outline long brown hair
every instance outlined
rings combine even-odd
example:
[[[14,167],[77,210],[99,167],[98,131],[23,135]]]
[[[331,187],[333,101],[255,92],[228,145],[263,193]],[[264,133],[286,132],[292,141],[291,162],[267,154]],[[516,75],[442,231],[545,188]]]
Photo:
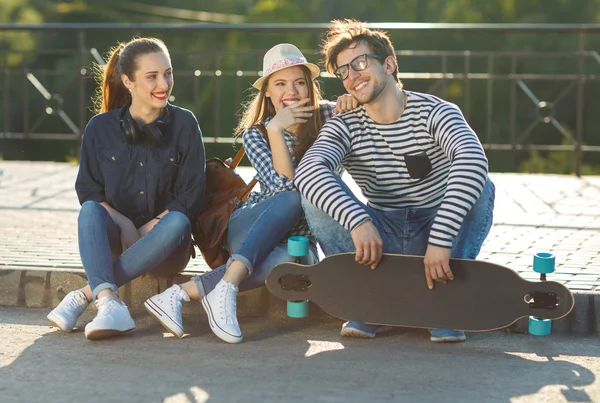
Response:
[[[133,82],[137,68],[137,58],[142,55],[159,52],[163,52],[168,57],[170,57],[167,47],[160,39],[148,37],[142,38],[135,38],[126,43],[120,43],[109,50],[109,61],[105,66],[95,65],[94,67],[96,79],[99,85],[94,96],[93,103],[95,113],[102,113],[121,108],[130,97],[130,93],[121,81],[121,75],[124,74]]]
[[[307,105],[312,105],[315,109],[310,119],[305,123],[298,125],[292,133],[297,140],[292,153],[296,162],[298,164],[308,149],[314,142],[323,124],[319,107],[319,102],[322,98],[321,91],[317,81],[313,80],[310,70],[305,65],[299,65],[302,71],[307,84],[310,101]],[[270,98],[265,95],[270,78],[264,81],[260,91],[254,94],[250,100],[245,104],[241,119],[234,131],[236,137],[241,135],[253,126],[266,120],[267,118],[275,116],[276,113],[275,108]]]

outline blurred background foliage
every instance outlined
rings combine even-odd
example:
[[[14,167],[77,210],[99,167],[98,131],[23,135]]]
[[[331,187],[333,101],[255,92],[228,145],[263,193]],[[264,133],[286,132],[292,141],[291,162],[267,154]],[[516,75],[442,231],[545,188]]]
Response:
[[[494,23],[522,23],[579,24],[600,22],[600,0],[240,0],[71,0],[1,0],[0,5],[0,23],[135,23],[144,22],[177,23],[326,23],[335,18],[354,18],[369,22]],[[89,31],[85,33],[85,45],[104,54],[118,41],[127,41],[134,35],[152,35],[163,39],[171,51],[175,73],[174,103],[190,109],[196,114],[205,135],[230,137],[242,104],[255,77],[235,77],[236,70],[260,70],[264,52],[276,43],[291,42],[306,52],[308,60],[316,62],[321,59],[317,53],[323,32],[290,30],[281,32],[241,31],[232,30],[133,32],[125,30]],[[36,70],[49,90],[61,93],[64,110],[77,110],[79,102],[79,69],[90,65],[94,59],[89,55],[77,55],[79,37],[75,31],[0,31],[0,67],[5,71]],[[575,52],[578,46],[577,33],[530,34],[510,32],[416,31],[388,30],[396,48],[401,71],[440,71],[439,58],[402,56],[403,50],[440,51]],[[486,125],[487,82],[483,80],[469,83],[469,105],[465,104],[465,81],[448,80],[444,98],[472,111],[468,120],[483,140],[497,143],[508,140],[511,94],[507,82],[494,81],[494,116],[491,131],[483,138]],[[573,173],[573,152],[564,151],[513,151],[488,151],[492,171],[507,171]],[[79,145],[74,141],[21,140],[0,140],[0,153],[4,159],[75,161]],[[3,99],[11,102],[10,117],[0,113],[0,131],[8,117],[11,131],[23,131],[24,114],[28,113],[33,121],[48,105],[20,74],[19,79],[11,80]],[[576,57],[563,59],[520,58],[517,67],[519,73],[569,74],[576,70]],[[584,144],[600,145],[600,139],[594,126],[599,88],[597,82],[587,81],[584,93]],[[555,108],[554,114],[571,135],[576,132],[576,90],[572,89]],[[542,124],[531,131],[528,142],[542,144],[566,144],[562,135],[549,125]],[[554,99],[569,83],[550,85],[546,82],[530,82],[529,86],[540,99]],[[521,93],[517,115],[520,130],[524,130],[535,117],[536,111],[532,103]],[[333,99],[344,91],[338,80],[322,78],[322,86],[326,99]],[[600,174],[599,153],[585,153],[583,173]],[[65,132],[64,123],[54,114],[43,121],[41,132]],[[231,144],[207,144],[207,154],[226,157],[233,153]],[[404,79],[406,89],[427,92],[431,87],[432,81]],[[495,60],[494,72],[507,74],[512,69],[510,57]],[[447,71],[464,72],[464,57],[448,58]],[[585,40],[585,50],[598,50],[600,43],[600,34],[587,34]],[[469,68],[474,72],[486,72],[487,59],[472,57]],[[218,69],[231,72],[231,76],[214,77],[196,76],[193,72]],[[89,74],[84,74],[87,101],[95,89],[95,82]],[[600,63],[586,62],[586,73],[598,74]],[[90,103],[85,105],[85,123],[92,115]],[[25,98],[29,99],[29,111],[20,110]]]

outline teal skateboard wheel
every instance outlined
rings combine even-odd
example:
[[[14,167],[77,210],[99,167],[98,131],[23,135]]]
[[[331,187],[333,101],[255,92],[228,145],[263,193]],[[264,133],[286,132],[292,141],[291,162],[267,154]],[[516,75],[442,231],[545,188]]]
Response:
[[[288,255],[295,257],[302,257],[308,255],[309,245],[309,241],[307,237],[301,236],[293,236],[288,239]]]
[[[551,332],[551,320],[547,319],[541,319],[531,316],[533,317],[529,317],[529,328],[528,330],[531,335],[540,336],[548,336]]]
[[[555,257],[552,253],[542,252],[534,254],[533,270],[538,273],[540,273],[540,281],[546,281],[546,274],[553,273],[555,270]],[[531,316],[529,319],[529,333],[536,336],[548,336],[551,332],[551,320],[547,319],[542,319]]]
[[[287,313],[288,317],[295,318],[303,318],[308,316],[308,300],[302,300],[300,301],[287,301]]]
[[[535,253],[534,257],[533,270],[538,273],[548,274],[555,272],[555,257],[553,254],[544,252]]]
[[[308,255],[309,247],[309,241],[307,237],[301,236],[293,236],[288,239],[288,254],[294,258],[297,263],[300,263],[300,257]],[[293,318],[303,318],[308,316],[308,300],[300,300],[298,301],[287,301],[287,316]]]

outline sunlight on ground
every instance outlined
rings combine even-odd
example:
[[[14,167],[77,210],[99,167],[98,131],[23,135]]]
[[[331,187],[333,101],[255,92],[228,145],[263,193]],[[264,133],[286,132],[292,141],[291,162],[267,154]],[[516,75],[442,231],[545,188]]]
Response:
[[[593,364],[598,359],[595,357],[558,355],[549,357],[532,353],[510,352],[505,353],[511,355],[533,362],[542,362],[551,365],[555,364],[555,367],[547,367],[546,372],[548,375],[548,384],[558,376],[565,381],[569,379],[568,386],[563,384],[549,384],[542,387],[536,392],[528,395],[513,397],[510,400],[511,403],[535,403],[550,402],[554,403],[571,402],[590,402],[594,401],[588,392],[594,391],[593,396],[600,387],[600,381],[594,373],[588,368],[594,368]],[[566,370],[570,376],[570,379],[564,375]]]
[[[515,356],[529,361],[540,362],[547,362],[549,361],[548,357],[539,355],[534,353],[509,352],[506,352],[506,354]]]
[[[528,395],[510,398],[510,403],[546,403],[544,402],[552,403],[593,402],[583,388],[576,388],[570,389],[563,385],[548,385],[541,388],[538,392]],[[567,397],[575,394],[580,396],[574,399]]]
[[[305,354],[305,357],[309,357],[323,352],[338,350],[343,350],[344,346],[338,342],[317,341],[311,340],[307,340],[310,346],[309,347]]]
[[[49,326],[34,326],[24,325],[0,324],[0,333],[3,339],[2,343],[8,343],[3,350],[4,354],[0,354],[0,368],[1,368],[11,365],[24,351],[35,343],[35,341],[48,331]],[[18,338],[13,335],[18,333]]]
[[[187,393],[185,392],[179,393],[164,399],[162,403],[203,403],[207,402],[210,396],[207,392],[202,389],[198,387],[191,387]]]
[[[169,332],[163,332],[162,336],[164,337],[162,338],[179,338],[177,337],[171,333]],[[187,333],[186,335],[185,333],[183,337],[186,337]]]

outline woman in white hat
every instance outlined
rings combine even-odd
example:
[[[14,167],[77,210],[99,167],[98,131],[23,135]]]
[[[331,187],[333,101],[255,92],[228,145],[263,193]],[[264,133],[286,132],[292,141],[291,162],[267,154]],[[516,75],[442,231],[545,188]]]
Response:
[[[322,101],[319,87],[315,80],[319,74],[319,67],[309,62],[295,45],[279,43],[265,54],[263,62],[263,74],[253,85],[258,91],[246,105],[240,122],[235,131],[236,136],[241,135],[246,152],[260,183],[260,192],[253,192],[231,215],[228,231],[228,246],[231,256],[226,264],[181,285],[175,285],[163,292],[148,299],[144,305],[170,332],[179,337],[184,333],[181,316],[182,301],[201,300],[214,333],[226,342],[238,343],[243,340],[237,319],[236,306],[236,293],[264,285],[265,276],[272,267],[279,263],[293,260],[287,253],[286,242],[288,235],[304,235],[310,237],[301,205],[301,199],[292,182],[297,164],[315,140],[322,125],[336,112],[348,110],[358,106],[350,95],[339,96],[337,104]],[[304,257],[304,264],[312,264],[319,261],[315,244],[311,239],[309,256]]]

